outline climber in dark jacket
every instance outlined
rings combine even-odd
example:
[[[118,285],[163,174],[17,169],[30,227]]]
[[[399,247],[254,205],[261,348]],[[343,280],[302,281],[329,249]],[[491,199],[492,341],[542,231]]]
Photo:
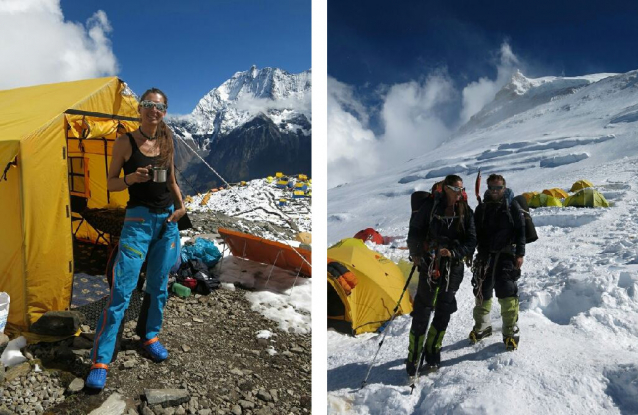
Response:
[[[473,284],[476,301],[473,313],[475,324],[469,336],[471,342],[475,343],[493,333],[489,316],[492,302],[492,292],[495,292],[501,306],[501,313],[503,321],[503,340],[508,351],[518,348],[519,337],[517,324],[519,307],[517,281],[520,277],[525,251],[525,221],[522,208],[513,198],[513,192],[506,187],[506,182],[502,175],[491,174],[487,180],[488,188],[483,203],[478,206],[474,215],[478,240],[477,255],[473,265]]]
[[[468,204],[461,177],[449,174],[444,181],[436,185],[431,197],[427,198],[423,204],[411,217],[407,242],[412,260],[419,269],[419,282],[412,315],[413,319],[410,333],[408,358],[406,364],[406,369],[409,375],[413,375],[421,364],[419,360],[423,353],[428,370],[436,370],[440,362],[440,352],[443,338],[451,316],[457,309],[455,295],[463,279],[464,269],[463,259],[472,257],[476,243],[476,237],[473,213]],[[427,325],[432,311],[434,316],[426,336]]]

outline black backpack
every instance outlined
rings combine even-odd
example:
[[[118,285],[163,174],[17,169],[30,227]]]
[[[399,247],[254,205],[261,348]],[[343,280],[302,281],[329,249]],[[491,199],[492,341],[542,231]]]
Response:
[[[529,212],[529,207],[526,199],[523,195],[519,195],[514,197],[514,201],[518,203],[520,207],[523,212],[525,221],[525,233],[526,239],[525,243],[528,244],[532,243],[539,239],[531,216]]]

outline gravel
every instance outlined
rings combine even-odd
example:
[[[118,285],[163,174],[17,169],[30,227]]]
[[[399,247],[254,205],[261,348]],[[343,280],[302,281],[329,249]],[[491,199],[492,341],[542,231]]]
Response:
[[[117,393],[126,404],[125,414],[306,414],[311,412],[311,335],[282,332],[276,323],[251,310],[250,304],[245,298],[246,290],[238,287],[234,290],[219,289],[206,296],[195,295],[184,299],[171,295],[166,307],[164,325],[159,337],[170,353],[169,359],[159,364],[153,363],[141,349],[138,336],[134,333],[135,321],[126,322],[120,352],[116,361],[111,364],[105,389],[98,393],[78,389],[90,369],[89,344],[85,339],[71,338],[59,342],[28,345],[22,352],[32,357],[14,378],[6,380],[13,368],[5,369],[5,381],[0,380],[0,413],[35,414],[87,414],[104,404],[109,397]],[[166,407],[148,403],[144,390],[181,389],[189,398],[188,402]],[[214,214],[190,213],[196,233],[216,233],[218,225],[237,229],[229,218],[213,223]],[[268,339],[257,339],[256,334],[263,329],[278,334]],[[82,325],[83,337],[92,338],[87,325]],[[260,235],[261,224],[255,224],[255,234]],[[294,231],[290,229],[277,229],[292,236]],[[278,353],[268,353],[272,348]]]

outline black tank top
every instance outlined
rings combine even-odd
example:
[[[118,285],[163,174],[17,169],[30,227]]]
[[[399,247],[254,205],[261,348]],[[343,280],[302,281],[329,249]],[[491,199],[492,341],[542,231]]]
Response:
[[[159,209],[168,208],[172,203],[172,197],[167,185],[168,182],[162,183],[156,183],[151,180],[146,182],[132,184],[128,189],[130,197],[126,208],[142,206]],[[123,166],[125,174],[130,174],[135,172],[139,167],[154,166],[158,157],[149,157],[143,154],[139,149],[131,133],[127,133],[132,149],[132,153],[128,161],[125,161]],[[170,166],[167,173],[167,179],[171,173],[171,167]]]

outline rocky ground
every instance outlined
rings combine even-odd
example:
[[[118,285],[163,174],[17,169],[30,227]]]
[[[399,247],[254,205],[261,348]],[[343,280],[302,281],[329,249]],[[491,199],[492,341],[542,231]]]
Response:
[[[6,370],[0,366],[0,414],[87,414],[99,407],[111,414],[301,414],[311,413],[311,336],[283,332],[277,328],[277,324],[251,310],[249,302],[244,298],[245,290],[239,287],[235,290],[219,289],[206,296],[195,295],[184,299],[170,296],[165,312],[165,319],[160,338],[171,354],[168,360],[158,364],[152,362],[139,347],[139,338],[134,334],[135,321],[126,322],[120,354],[110,367],[106,388],[95,395],[82,387],[90,366],[89,356],[93,334],[88,325],[82,325],[83,335],[59,342],[30,345],[22,350],[28,361]],[[201,213],[190,216],[197,233],[215,232],[218,225],[238,229],[233,223],[213,222],[211,215]],[[268,330],[276,334],[269,339],[257,338],[257,332]]]

